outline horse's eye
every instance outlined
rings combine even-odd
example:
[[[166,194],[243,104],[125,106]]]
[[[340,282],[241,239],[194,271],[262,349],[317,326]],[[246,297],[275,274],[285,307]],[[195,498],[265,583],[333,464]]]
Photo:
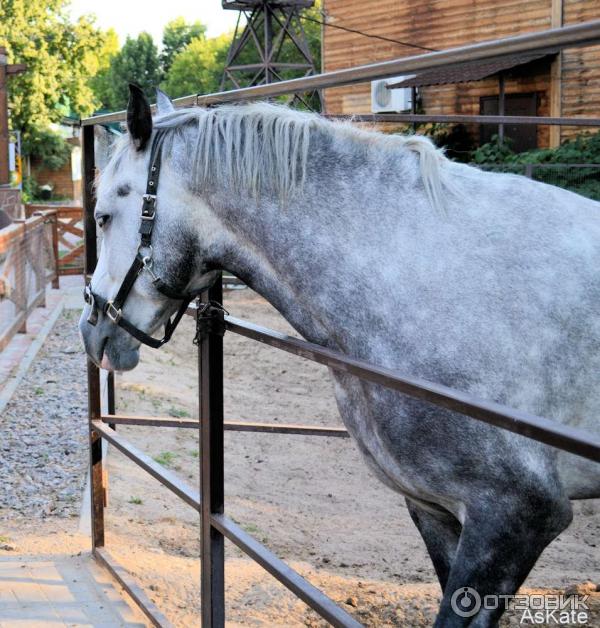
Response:
[[[99,228],[103,229],[109,221],[111,216],[107,215],[102,215],[97,217],[97,223],[99,227]]]

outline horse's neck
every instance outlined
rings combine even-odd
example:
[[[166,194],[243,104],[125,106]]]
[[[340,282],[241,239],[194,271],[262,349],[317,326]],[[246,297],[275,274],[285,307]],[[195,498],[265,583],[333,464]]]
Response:
[[[243,204],[239,205],[235,215],[222,219],[228,236],[219,248],[215,262],[239,277],[280,311],[290,324],[306,338],[320,344],[325,344],[331,340],[330,315],[332,309],[342,305],[334,303],[334,294],[329,294],[323,278],[328,277],[336,263],[334,252],[340,250],[340,234],[330,228],[323,216],[319,214],[310,199],[297,198],[288,207],[281,209],[274,203],[264,201],[250,211],[244,211]],[[350,260],[344,262],[347,271]],[[322,215],[325,211],[326,205],[320,209]]]
[[[219,225],[214,234],[219,243],[212,251],[212,262],[236,274],[278,309],[304,337],[320,344],[345,344],[342,340],[336,341],[337,331],[343,324],[348,338],[356,328],[379,314],[367,311],[366,304],[375,303],[379,297],[375,288],[379,280],[376,274],[399,241],[397,234],[404,205],[414,208],[419,198],[406,198],[406,190],[416,186],[417,173],[414,156],[399,156],[392,169],[376,152],[344,143],[340,146],[326,139],[312,146],[304,186],[283,206],[276,195],[261,195],[258,201],[225,189],[210,196],[209,206]]]

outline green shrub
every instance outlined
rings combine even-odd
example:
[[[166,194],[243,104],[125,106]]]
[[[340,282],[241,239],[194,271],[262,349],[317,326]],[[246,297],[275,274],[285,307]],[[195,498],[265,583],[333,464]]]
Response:
[[[23,152],[26,154],[39,160],[43,167],[52,170],[58,170],[62,167],[69,161],[71,154],[71,147],[62,136],[58,133],[49,129],[37,130],[33,133],[29,133],[23,143]]]

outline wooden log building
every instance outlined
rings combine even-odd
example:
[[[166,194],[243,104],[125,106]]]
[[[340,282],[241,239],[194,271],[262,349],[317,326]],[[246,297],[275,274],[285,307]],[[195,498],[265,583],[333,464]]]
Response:
[[[422,0],[323,0],[323,7],[328,24],[387,38],[386,41],[327,26],[323,30],[323,70],[329,71],[425,52],[396,42],[402,42],[438,50],[586,21],[600,18],[600,0]],[[500,91],[504,89],[504,111],[505,115],[579,116],[600,117],[600,45],[552,52],[542,57],[520,57],[496,66],[464,68],[462,73],[443,72],[424,74],[399,84],[416,88],[417,112],[427,114],[495,114],[499,113]],[[324,96],[325,110],[331,114],[372,113],[371,84],[366,83],[327,90]],[[539,125],[535,127],[505,127],[506,135],[513,139],[517,150],[553,146],[584,130],[573,127],[552,127]],[[469,130],[476,143],[488,141],[499,127],[484,125],[470,125]]]

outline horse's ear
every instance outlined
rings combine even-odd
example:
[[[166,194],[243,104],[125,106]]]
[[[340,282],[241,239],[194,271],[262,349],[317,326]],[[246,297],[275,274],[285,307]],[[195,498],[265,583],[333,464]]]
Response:
[[[171,100],[167,94],[158,88],[156,88],[156,99],[157,111],[159,115],[163,115],[171,112],[175,110]]]
[[[101,171],[105,168],[110,158],[112,150],[112,146],[115,140],[115,135],[101,125],[94,125],[94,133],[95,163],[96,167]]]
[[[129,99],[127,109],[127,128],[134,145],[138,151],[143,151],[152,133],[152,118],[150,105],[142,89],[137,85],[129,83]]]

